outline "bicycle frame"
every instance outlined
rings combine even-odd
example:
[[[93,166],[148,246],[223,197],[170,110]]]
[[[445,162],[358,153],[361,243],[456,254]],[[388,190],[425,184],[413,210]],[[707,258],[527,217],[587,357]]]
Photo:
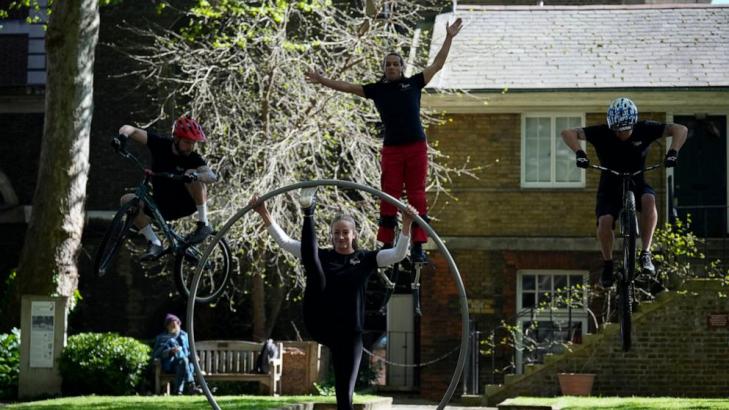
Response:
[[[166,174],[156,174],[145,168],[141,162],[133,155],[127,151],[119,151],[120,155],[136,164],[144,173],[144,179],[137,187],[134,191],[134,194],[139,201],[141,201],[151,214],[153,220],[161,230],[170,243],[170,247],[164,250],[163,255],[171,252],[176,253],[180,252],[187,246],[183,238],[174,231],[172,229],[162,216],[150,192],[152,188],[150,178],[155,175],[172,178]]]
[[[632,172],[623,172],[617,171],[598,165],[591,165],[589,167],[613,174],[621,178],[621,201],[623,206],[618,217],[621,229],[621,236],[624,240],[628,239],[630,233],[634,234],[637,238],[640,233],[639,226],[637,218],[635,201],[640,200],[639,198],[633,198],[633,201],[630,201],[630,187],[633,177],[654,169],[659,168],[662,164],[656,164],[643,169]],[[633,232],[628,232],[625,225],[624,216],[626,214],[632,214],[635,219],[635,224],[636,230]]]

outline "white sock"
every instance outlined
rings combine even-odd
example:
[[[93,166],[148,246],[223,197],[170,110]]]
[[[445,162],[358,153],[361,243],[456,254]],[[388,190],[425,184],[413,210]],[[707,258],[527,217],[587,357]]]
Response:
[[[198,221],[202,222],[206,225],[208,225],[207,212],[207,207],[206,203],[201,205],[197,205],[197,211]]]
[[[153,243],[156,245],[161,245],[161,242],[152,229],[152,227],[150,223],[143,228],[139,231],[148,241]]]

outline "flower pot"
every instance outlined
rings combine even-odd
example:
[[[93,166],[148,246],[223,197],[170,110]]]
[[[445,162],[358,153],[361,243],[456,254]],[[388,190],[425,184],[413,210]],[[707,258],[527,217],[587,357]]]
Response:
[[[575,373],[559,373],[558,378],[562,394],[572,396],[589,396],[591,392],[595,376],[595,374]]]

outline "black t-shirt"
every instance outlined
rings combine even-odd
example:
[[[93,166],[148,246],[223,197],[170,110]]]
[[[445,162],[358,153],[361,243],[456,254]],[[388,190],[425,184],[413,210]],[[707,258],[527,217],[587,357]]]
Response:
[[[159,173],[165,172],[166,173],[183,174],[186,170],[195,169],[207,165],[205,161],[196,151],[186,156],[182,155],[177,155],[172,151],[173,139],[168,137],[162,137],[154,133],[148,132],[147,145],[152,157],[152,171]],[[153,178],[154,186],[163,185],[172,181],[162,178]]]
[[[420,117],[420,109],[421,91],[425,84],[423,73],[419,73],[411,77],[389,82],[380,82],[363,85],[365,97],[373,100],[384,124],[385,130],[384,145],[401,145],[426,140]]]
[[[586,138],[594,147],[602,166],[621,172],[639,171],[645,167],[645,160],[651,143],[664,135],[665,124],[652,121],[639,121],[634,126],[631,136],[622,142],[606,124],[583,128]],[[601,183],[619,181],[617,176],[603,172]],[[643,183],[643,175],[641,174],[633,179],[639,183]]]
[[[365,295],[368,278],[377,271],[376,251],[366,251],[358,250],[349,255],[342,255],[331,249],[320,249],[318,254],[327,283],[322,298],[320,306],[331,315],[332,325],[341,331],[361,332],[364,325],[365,303]]]

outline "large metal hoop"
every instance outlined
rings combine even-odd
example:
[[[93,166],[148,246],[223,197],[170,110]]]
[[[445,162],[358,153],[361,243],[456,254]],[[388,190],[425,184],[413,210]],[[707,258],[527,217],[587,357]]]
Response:
[[[468,306],[466,294],[462,279],[455,263],[447,248],[435,231],[420,216],[414,215],[414,222],[418,223],[435,243],[441,253],[446,259],[451,273],[458,288],[462,327],[460,350],[455,370],[448,388],[436,409],[442,410],[451,399],[462,374],[468,349],[469,335],[469,327]],[[202,267],[213,250],[216,243],[227,234],[231,227],[244,215],[252,209],[252,205],[246,205],[227,221],[224,226],[220,229],[206,249],[194,275],[187,304],[187,326],[192,357],[197,357],[194,333],[194,311],[196,295],[202,274]],[[264,201],[276,196],[296,189],[321,186],[335,186],[340,188],[360,190],[374,195],[396,207],[401,211],[406,211],[406,205],[395,198],[377,189],[350,181],[332,180],[313,180],[300,182],[285,186],[269,192],[261,196],[259,200]],[[209,403],[214,410],[222,410],[214,398],[203,376],[197,360],[192,360],[198,380],[203,389]]]

